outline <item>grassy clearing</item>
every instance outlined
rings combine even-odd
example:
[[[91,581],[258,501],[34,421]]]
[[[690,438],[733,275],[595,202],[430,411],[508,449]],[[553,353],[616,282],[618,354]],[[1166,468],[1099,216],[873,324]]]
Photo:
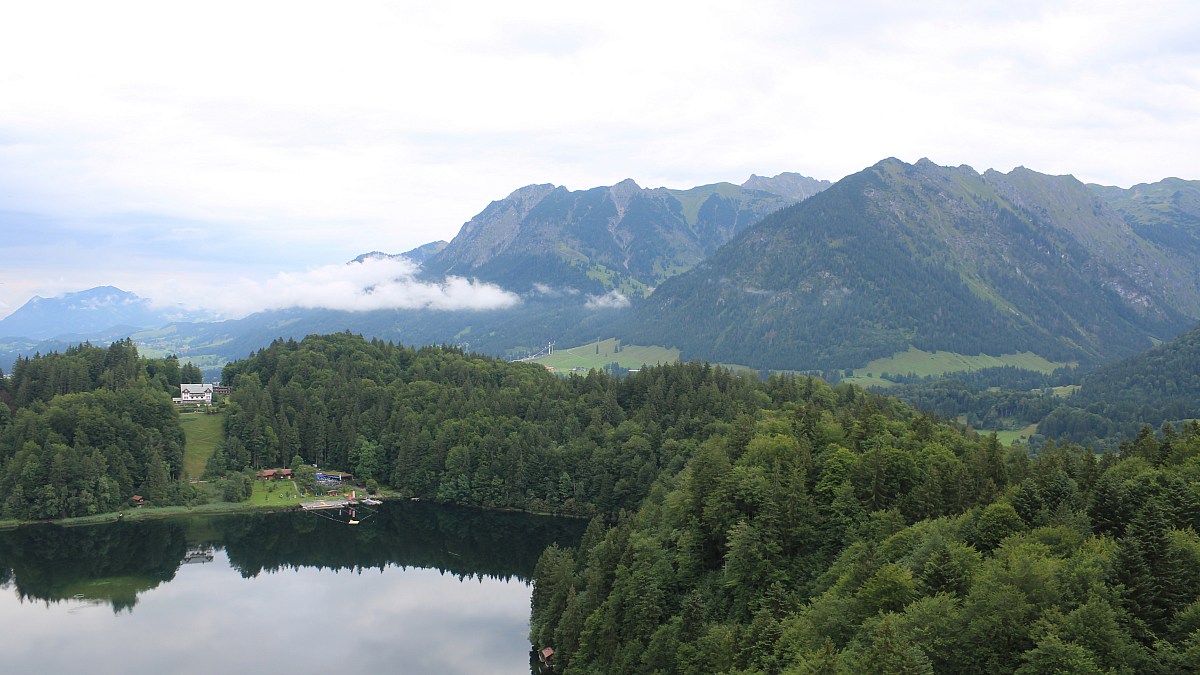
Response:
[[[271,481],[256,480],[253,489],[250,499],[243,503],[256,507],[274,507],[294,505],[298,504],[304,499],[298,491],[294,482],[289,480]]]
[[[59,599],[76,599],[119,601],[130,603],[135,602],[138,594],[157,587],[161,581],[147,577],[131,576],[119,576],[94,579],[83,579],[65,586],[56,594]]]
[[[982,354],[974,356],[969,356],[946,351],[927,352],[911,347],[906,352],[902,352],[886,358],[877,359],[854,371],[854,378],[847,378],[847,381],[858,382],[857,378],[865,378],[869,375],[876,376],[882,373],[903,374],[914,373],[919,376],[940,376],[948,373],[978,370],[991,367],[1009,366],[1050,374],[1054,369],[1074,364],[1062,362],[1053,362],[1029,352],[996,356]]]
[[[718,363],[713,365],[730,371],[737,374],[757,377],[760,373],[759,369],[744,365],[727,363]],[[794,374],[794,371],[774,371],[773,369],[772,373],[785,374]]]
[[[1028,426],[1023,429],[1008,431],[996,431],[997,439],[1002,445],[1010,445],[1015,441],[1024,442],[1028,441],[1031,436],[1037,432],[1037,423]],[[992,432],[983,430],[976,430],[979,434],[986,435]]]
[[[896,383],[882,378],[875,374],[869,377],[865,375],[845,378],[842,381],[854,384],[860,387],[869,388],[886,389],[890,387],[896,386]]]
[[[253,503],[249,501],[236,503],[228,502],[216,502],[191,506],[178,506],[129,508],[119,511],[87,516],[48,521],[62,526],[82,526],[121,520],[132,521],[152,520],[191,515],[214,515],[266,509],[284,509],[294,507],[300,500],[283,500],[277,499],[273,502]],[[24,521],[0,521],[0,529],[11,529],[28,523]],[[28,521],[40,523],[47,521]]]
[[[181,416],[181,425],[185,433],[186,441],[184,453],[184,467],[189,477],[198,478],[202,475],[206,464],[209,458],[213,453],[218,442],[222,441],[223,433],[223,422],[224,416],[220,414],[189,413]]]
[[[655,365],[678,362],[680,355],[679,350],[655,346],[621,345],[619,341],[612,338],[567,349],[558,349],[551,355],[534,360],[537,364],[552,367],[558,371],[569,371],[574,368],[589,369],[599,369],[614,362],[627,369],[637,369],[644,365]],[[619,345],[621,351],[616,351]]]
[[[242,502],[228,502],[220,501],[190,506],[169,506],[159,507],[147,506],[136,508],[132,507],[113,512],[49,521],[62,526],[83,526],[122,520],[129,521],[153,520],[192,515],[216,515],[261,510],[283,510],[297,507],[306,498],[299,495],[293,481],[255,481],[250,499]],[[0,530],[11,529],[27,523],[15,520],[0,520]]]

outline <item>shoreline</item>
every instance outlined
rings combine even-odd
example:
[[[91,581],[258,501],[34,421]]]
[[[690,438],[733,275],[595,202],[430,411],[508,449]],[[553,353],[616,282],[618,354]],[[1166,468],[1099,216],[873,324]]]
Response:
[[[36,520],[0,521],[0,530],[11,530],[22,526],[50,524],[66,527],[110,523],[124,521],[139,521],[161,519],[184,515],[220,515],[252,511],[272,512],[293,510],[297,508],[295,504],[275,505],[226,502],[219,502],[192,506],[174,506],[133,508],[93,515],[49,520]]]
[[[137,507],[88,516],[83,516],[50,520],[32,520],[0,521],[0,530],[11,530],[22,526],[51,524],[63,527],[81,526],[112,523],[124,521],[141,521],[193,515],[221,515],[248,512],[282,512],[300,509],[298,504],[256,504],[248,502],[219,502],[192,506]],[[419,498],[422,502],[499,512],[512,512],[530,515],[588,520],[593,516],[536,511],[509,507],[494,507],[472,504],[461,504],[454,502],[444,502],[430,498]],[[393,494],[384,494],[378,498],[408,501],[412,498]]]

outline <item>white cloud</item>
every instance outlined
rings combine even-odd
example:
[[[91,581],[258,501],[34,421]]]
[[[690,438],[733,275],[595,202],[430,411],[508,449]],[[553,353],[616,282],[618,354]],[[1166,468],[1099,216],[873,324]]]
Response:
[[[578,289],[571,287],[560,287],[538,282],[532,283],[532,291],[534,294],[548,297],[561,297],[565,295],[575,296],[581,293]]]
[[[594,295],[588,295],[588,299],[584,306],[590,309],[618,309],[628,307],[631,303],[628,297],[614,289],[603,295],[598,296]]]
[[[182,280],[153,299],[165,305],[208,309],[232,318],[258,311],[295,307],[361,311],[388,309],[479,310],[509,307],[521,301],[518,296],[495,285],[451,276],[440,282],[425,282],[414,277],[417,267],[407,260],[370,258],[360,262],[319,267],[297,273],[283,272],[263,280],[242,279],[226,284],[210,281],[197,284]]]
[[[1117,185],[1200,175],[1200,141],[1200,7],[1184,0],[1151,0],[1134,4],[1075,0],[897,3],[880,0],[818,5],[769,0],[744,6],[713,2],[429,3],[355,2],[342,6],[213,0],[200,12],[179,3],[113,2],[9,3],[0,34],[0,209],[75,218],[78,232],[153,240],[159,251],[125,265],[147,265],[176,251],[217,263],[222,253],[305,267],[343,260],[368,250],[400,251],[454,235],[461,223],[518,186],[545,181],[583,189],[632,177],[641,185],[678,187],[792,171],[834,180],[890,156],[1005,170],[1017,165]],[[20,278],[3,264],[0,279],[14,287],[42,287],[75,269]],[[22,262],[25,267],[62,265],[52,248]],[[129,213],[159,215],[159,223],[113,224]]]

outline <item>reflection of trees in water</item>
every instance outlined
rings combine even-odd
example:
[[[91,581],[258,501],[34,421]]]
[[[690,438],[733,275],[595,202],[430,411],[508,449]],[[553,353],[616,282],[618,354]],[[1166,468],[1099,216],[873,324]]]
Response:
[[[583,521],[398,501],[380,505],[376,515],[361,526],[342,525],[299,512],[250,514],[108,524],[67,528],[51,525],[33,525],[0,532],[0,587],[14,587],[20,598],[50,602],[75,599],[76,594],[113,605],[115,611],[130,609],[137,603],[137,594],[173,579],[192,544],[224,546],[231,564],[245,578],[267,571],[304,567],[357,570],[390,566],[432,568],[464,578],[478,576],[528,580],[543,549],[551,543],[577,545],[585,525]]]
[[[382,568],[390,565],[436,569],[462,577],[483,576],[528,580],[543,549],[550,544],[575,545],[583,535],[584,521],[409,502],[389,502],[378,507],[378,513],[364,525],[348,526],[303,513],[263,514],[221,521],[223,542],[231,563],[245,578],[284,568],[307,567],[342,569]]]
[[[173,579],[186,548],[185,530],[181,524],[164,521],[134,523],[119,522],[98,526],[65,528],[53,525],[24,526],[0,533],[0,570],[7,570],[0,578],[14,587],[20,598],[48,602],[72,599],[78,594],[88,599],[110,602],[116,611],[132,608],[137,602],[137,594]],[[99,582],[114,580],[107,584]]]

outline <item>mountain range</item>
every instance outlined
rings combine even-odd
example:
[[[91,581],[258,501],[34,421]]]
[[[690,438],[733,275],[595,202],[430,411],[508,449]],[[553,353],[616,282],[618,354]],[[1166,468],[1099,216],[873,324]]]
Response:
[[[1021,167],[1007,173],[888,159],[833,184],[792,173],[680,190],[640,188],[633,180],[577,192],[553,185],[529,185],[490,205],[463,226],[457,237],[398,255],[421,265],[421,274],[430,281],[451,274],[500,285],[522,298],[513,308],[484,311],[382,310],[367,312],[295,309],[264,312],[233,321],[203,323],[147,314],[144,302],[107,287],[48,301],[39,298],[0,323],[0,332],[32,338],[87,334],[122,326],[159,328],[134,338],[155,349],[213,356],[212,363],[242,357],[276,338],[347,330],[410,344],[447,343],[512,357],[554,341],[567,346],[613,335],[631,343],[679,347],[684,357],[786,370],[849,368],[914,347],[967,354],[1031,352],[1056,362],[1101,363],[1136,353],[1182,333],[1200,322],[1200,182],[1172,178],[1127,189],[1085,184],[1070,176],[1048,176]],[[86,324],[89,310],[106,319]]]
[[[1055,361],[1096,362],[1138,352],[1194,326],[1200,317],[1200,260],[1197,256],[1194,200],[1197,183],[1176,181],[1130,189],[1090,187],[1069,176],[1046,176],[1021,167],[1006,173],[888,159],[846,178],[803,203],[777,212],[738,236],[692,270],[664,282],[630,320],[626,340],[679,346],[687,357],[740,362],[768,368],[848,368],[913,347],[967,354],[1032,352]]]
[[[683,190],[641,188],[630,178],[611,186],[578,191],[548,184],[526,186],[493,203],[464,225],[454,240],[423,263],[427,275],[436,278],[449,274],[484,279],[521,293],[535,286],[575,289],[598,294],[614,290],[629,296],[646,296],[662,281],[694,266],[738,233],[757,222],[767,214],[803,200],[827,188],[831,183],[787,172],[771,178],[753,176],[740,186],[722,182]]]

